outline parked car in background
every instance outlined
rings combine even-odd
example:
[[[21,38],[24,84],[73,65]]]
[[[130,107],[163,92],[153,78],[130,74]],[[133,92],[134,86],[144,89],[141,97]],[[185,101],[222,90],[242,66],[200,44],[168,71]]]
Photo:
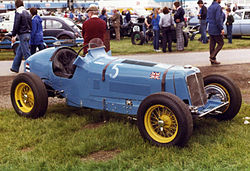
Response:
[[[201,32],[199,32],[200,25],[200,21],[196,15],[195,17],[193,17],[188,21],[187,26],[188,27],[185,27],[184,31],[187,32],[189,37],[191,41],[194,40],[194,37]]]
[[[14,19],[15,13],[14,11],[10,11],[12,12],[4,13],[0,14],[0,27],[1,29],[5,29],[9,32],[12,31],[14,23]]]
[[[80,30],[75,23],[71,20],[67,18],[58,17],[54,16],[43,16],[41,17],[43,21],[42,23],[43,27],[43,32],[44,36],[52,36],[57,38],[58,39],[75,39],[81,37],[81,33]]]
[[[234,37],[238,37],[250,35],[250,9],[241,9],[243,10],[238,10],[233,14],[234,20],[232,32],[232,34]],[[227,35],[227,32],[226,25],[224,25],[225,35]]]

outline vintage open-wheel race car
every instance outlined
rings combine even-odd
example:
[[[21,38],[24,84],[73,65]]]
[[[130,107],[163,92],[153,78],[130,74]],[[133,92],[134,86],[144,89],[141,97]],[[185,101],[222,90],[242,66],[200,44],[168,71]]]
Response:
[[[14,108],[18,115],[30,118],[38,118],[44,116],[46,112],[48,104],[48,97],[54,97],[56,96],[66,98],[67,105],[78,107],[90,108],[136,116],[139,130],[143,138],[156,145],[162,146],[175,145],[183,146],[188,142],[193,130],[193,119],[202,117],[209,116],[222,120],[230,120],[234,118],[240,110],[242,99],[240,90],[230,79],[219,75],[210,75],[203,78],[199,69],[190,65],[182,66],[119,58],[110,56],[106,53],[104,47],[92,42],[85,57],[81,56],[72,49],[68,47],[51,47],[36,53],[27,59],[24,64],[25,72],[17,75],[12,84],[11,89],[11,100]]]

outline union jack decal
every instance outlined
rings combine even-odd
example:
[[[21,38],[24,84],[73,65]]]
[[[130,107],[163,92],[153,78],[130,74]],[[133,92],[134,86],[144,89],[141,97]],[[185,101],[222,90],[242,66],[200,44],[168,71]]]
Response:
[[[158,72],[151,72],[150,77],[150,79],[156,79],[156,80],[160,79],[160,74],[162,73]]]

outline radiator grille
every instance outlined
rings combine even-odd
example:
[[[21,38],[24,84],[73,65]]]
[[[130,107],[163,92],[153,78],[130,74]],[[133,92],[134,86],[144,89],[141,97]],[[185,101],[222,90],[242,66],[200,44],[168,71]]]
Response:
[[[202,73],[195,73],[197,74],[189,75],[187,78],[187,83],[190,95],[192,106],[201,106],[207,103],[207,96],[205,92],[203,78],[201,74]]]

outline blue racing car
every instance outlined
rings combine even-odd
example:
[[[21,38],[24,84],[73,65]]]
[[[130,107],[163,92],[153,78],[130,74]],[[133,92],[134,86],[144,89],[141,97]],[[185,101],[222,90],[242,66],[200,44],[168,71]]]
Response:
[[[206,116],[210,116],[222,120],[231,120],[238,114],[242,101],[241,93],[238,87],[228,78],[218,75],[210,75],[203,78],[199,69],[191,66],[178,66],[174,65],[112,57],[105,52],[105,48],[100,40],[92,40],[89,46],[88,52],[84,57],[79,55],[81,50],[77,53],[72,49],[68,47],[53,47],[46,49],[34,54],[25,61],[25,72],[17,75],[12,84],[11,91],[11,99],[14,109],[19,115],[31,118],[36,118],[44,116],[46,112],[48,103],[48,97],[54,97],[56,96],[66,98],[67,105],[78,107],[90,108],[136,116],[139,130],[143,138],[156,145],[162,146],[177,145],[182,146],[186,144],[192,134],[193,128],[193,119]]]

